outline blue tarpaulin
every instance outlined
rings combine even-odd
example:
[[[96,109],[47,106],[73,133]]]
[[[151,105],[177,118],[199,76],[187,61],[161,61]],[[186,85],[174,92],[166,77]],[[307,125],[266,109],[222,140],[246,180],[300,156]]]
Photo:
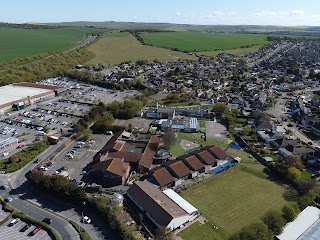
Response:
[[[239,144],[235,141],[233,141],[229,144],[229,148],[236,149],[236,150],[240,150],[241,148]]]

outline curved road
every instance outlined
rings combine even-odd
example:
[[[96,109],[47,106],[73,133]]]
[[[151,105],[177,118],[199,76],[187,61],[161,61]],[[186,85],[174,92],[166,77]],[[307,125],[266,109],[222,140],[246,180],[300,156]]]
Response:
[[[73,227],[66,220],[51,212],[45,210],[41,208],[22,199],[20,196],[26,193],[29,187],[26,184],[26,179],[25,175],[37,165],[31,162],[22,169],[14,173],[8,174],[4,174],[0,175],[0,182],[3,184],[7,184],[13,188],[13,190],[1,190],[1,197],[5,198],[9,196],[14,200],[9,204],[16,209],[32,217],[41,221],[46,217],[53,219],[51,226],[59,232],[64,239],[72,240],[76,239],[80,239],[79,235]],[[45,159],[52,155],[60,145],[62,145],[66,140],[65,138],[56,145],[51,146],[45,151],[38,156],[42,158],[40,159]]]

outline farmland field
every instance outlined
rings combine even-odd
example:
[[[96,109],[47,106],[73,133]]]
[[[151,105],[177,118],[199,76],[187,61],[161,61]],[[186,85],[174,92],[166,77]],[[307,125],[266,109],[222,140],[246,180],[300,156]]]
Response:
[[[267,39],[267,35],[261,34],[213,34],[197,32],[157,32],[153,33],[140,33],[139,35],[141,36],[145,43],[154,46],[172,49],[177,49],[181,51],[193,51],[222,50],[233,49],[243,47],[249,47],[255,45],[261,46],[270,43]]]
[[[284,206],[286,202],[282,196],[285,188],[267,179],[267,175],[263,171],[263,165],[254,162],[253,158],[249,159],[247,152],[241,151],[242,163],[221,173],[206,181],[188,189],[182,192],[181,195],[198,209],[207,218],[208,222],[201,226],[198,221],[178,234],[184,240],[196,240],[227,239],[232,234],[238,231],[245,226],[260,221],[261,217],[269,210],[280,210]],[[229,154],[237,156],[237,150],[232,150]],[[212,225],[218,226],[218,229],[214,229]]]
[[[56,52],[64,50],[73,46],[84,38],[85,34],[92,31],[92,29],[81,27],[62,27],[64,28],[50,29],[44,29],[38,30],[32,29],[10,28],[0,28],[0,62],[4,62],[13,60],[19,58],[27,57],[43,53]]]
[[[157,59],[160,61],[166,61],[182,59],[195,59],[195,57],[182,53],[173,51],[166,49],[155,47],[142,45],[135,37],[128,33],[120,33],[116,34],[106,34],[100,39],[89,47],[88,50],[95,54],[95,57],[86,64],[108,63],[111,64],[118,64],[122,62],[129,61],[145,60],[150,61]]]

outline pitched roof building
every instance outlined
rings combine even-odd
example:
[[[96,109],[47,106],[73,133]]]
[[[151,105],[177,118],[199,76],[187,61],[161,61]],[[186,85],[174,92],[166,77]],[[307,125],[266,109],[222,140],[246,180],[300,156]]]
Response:
[[[142,213],[145,213],[149,220],[158,228],[166,227],[166,229],[173,230],[178,228],[182,225],[186,223],[195,219],[198,215],[198,211],[190,204],[183,199],[183,201],[176,196],[175,193],[170,192],[168,196],[153,184],[146,181],[138,181],[133,184],[127,191],[127,196],[138,208]]]

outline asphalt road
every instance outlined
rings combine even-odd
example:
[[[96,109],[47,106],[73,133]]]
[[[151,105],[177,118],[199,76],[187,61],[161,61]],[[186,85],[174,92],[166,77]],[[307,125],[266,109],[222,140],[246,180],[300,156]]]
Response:
[[[12,195],[12,193],[10,189],[6,190],[1,190],[1,194],[2,198],[5,198],[9,196],[14,200],[10,203],[11,206],[20,211],[23,212],[29,216],[36,219],[41,221],[45,218],[49,218],[52,219],[52,223],[49,225],[58,231],[62,237],[63,239],[70,240],[80,239],[79,235],[73,227],[64,219],[54,214],[44,210],[22,199],[20,199],[18,195]]]

